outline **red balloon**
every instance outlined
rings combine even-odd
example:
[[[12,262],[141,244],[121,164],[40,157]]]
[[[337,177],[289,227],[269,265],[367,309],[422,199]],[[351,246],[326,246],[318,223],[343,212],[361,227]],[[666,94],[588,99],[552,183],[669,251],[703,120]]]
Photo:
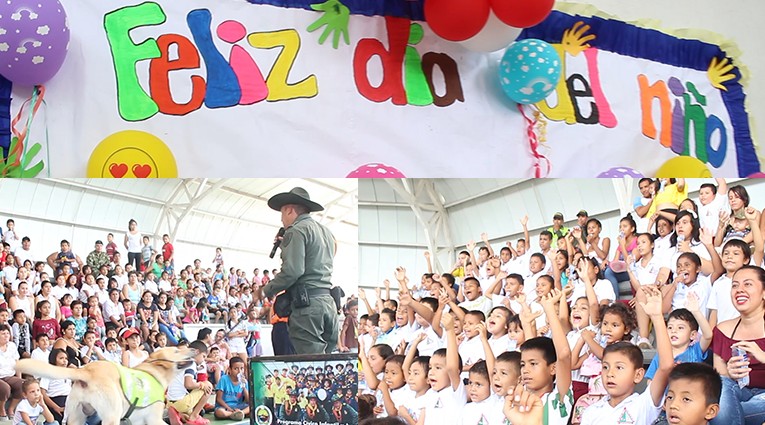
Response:
[[[464,41],[478,34],[488,21],[490,7],[489,0],[424,0],[424,12],[426,21],[435,34],[449,41]]]
[[[551,12],[554,4],[554,0],[490,0],[492,10],[499,19],[506,24],[514,27],[523,28],[528,28],[536,25],[542,22]]]

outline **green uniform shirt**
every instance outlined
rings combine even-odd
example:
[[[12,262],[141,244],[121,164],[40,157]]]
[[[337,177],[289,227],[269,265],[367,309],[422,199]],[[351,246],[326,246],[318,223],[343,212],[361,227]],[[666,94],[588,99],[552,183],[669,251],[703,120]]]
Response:
[[[282,266],[280,272],[263,288],[266,296],[271,297],[297,283],[305,284],[306,288],[310,289],[321,288],[330,289],[335,247],[335,241],[334,237],[328,228],[313,220],[309,214],[304,214],[297,217],[294,223],[286,229],[281,245],[281,254]]]
[[[86,264],[90,266],[94,270],[94,275],[99,270],[102,265],[109,265],[109,258],[106,252],[101,251],[101,252],[93,250],[86,258]]]

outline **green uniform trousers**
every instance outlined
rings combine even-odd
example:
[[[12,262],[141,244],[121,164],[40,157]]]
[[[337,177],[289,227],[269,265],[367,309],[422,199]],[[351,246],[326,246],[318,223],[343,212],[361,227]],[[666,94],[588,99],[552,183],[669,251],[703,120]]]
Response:
[[[334,299],[329,295],[322,295],[311,298],[309,306],[304,308],[294,308],[289,318],[289,330],[290,338],[297,354],[328,354],[336,350],[339,331],[338,316]]]

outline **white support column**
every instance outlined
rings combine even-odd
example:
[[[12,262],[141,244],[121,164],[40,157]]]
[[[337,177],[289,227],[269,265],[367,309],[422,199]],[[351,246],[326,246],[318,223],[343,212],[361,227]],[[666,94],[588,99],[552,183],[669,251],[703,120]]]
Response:
[[[630,200],[628,192],[626,179],[612,179],[614,190],[619,207],[621,216],[624,216],[631,211],[631,207]],[[630,185],[631,187],[631,180]]]
[[[436,254],[437,244],[432,235],[433,235],[432,229],[427,220],[425,219],[421,203],[419,202],[412,186],[412,181],[407,179],[402,179],[398,180],[394,179],[385,179],[386,182],[402,197],[406,200],[415,215],[415,216],[422,226],[426,237],[429,252],[433,253],[431,259]]]

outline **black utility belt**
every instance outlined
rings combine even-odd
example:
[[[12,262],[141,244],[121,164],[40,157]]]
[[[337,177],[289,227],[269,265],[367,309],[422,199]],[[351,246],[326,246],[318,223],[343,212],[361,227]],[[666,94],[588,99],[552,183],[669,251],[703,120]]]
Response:
[[[307,288],[306,290],[309,296],[332,295],[330,289],[324,288]]]

